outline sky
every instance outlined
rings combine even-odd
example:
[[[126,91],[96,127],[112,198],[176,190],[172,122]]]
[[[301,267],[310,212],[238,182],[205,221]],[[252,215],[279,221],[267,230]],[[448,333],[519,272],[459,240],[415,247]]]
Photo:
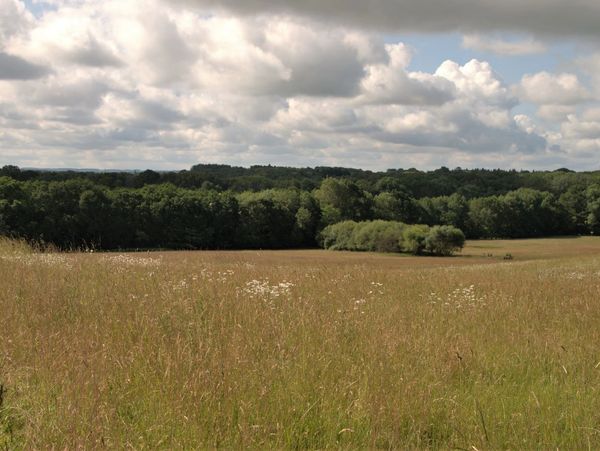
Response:
[[[25,167],[180,170],[202,162],[245,166],[265,164],[301,167],[339,166],[369,169],[458,167],[551,170],[565,167],[576,170],[600,170],[600,2],[593,0],[341,0],[0,0],[0,164]]]

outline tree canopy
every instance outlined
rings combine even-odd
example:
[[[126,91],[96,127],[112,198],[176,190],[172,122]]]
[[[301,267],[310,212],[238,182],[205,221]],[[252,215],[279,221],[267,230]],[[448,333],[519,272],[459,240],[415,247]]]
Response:
[[[434,246],[425,242],[423,227],[450,226],[462,230],[467,238],[521,238],[559,235],[600,233],[600,177],[598,173],[489,171],[485,170],[441,169],[436,171],[392,170],[380,173],[345,168],[279,168],[268,166],[241,168],[217,165],[198,165],[187,171],[174,172],[106,173],[56,172],[23,170],[11,165],[0,169],[0,233],[32,240],[53,243],[62,248],[94,247],[108,249],[149,248],[206,249],[315,247],[326,226],[351,221],[360,222],[373,221],[369,227],[385,236],[389,228],[383,221],[424,225],[402,231],[405,243],[410,243],[415,253],[426,252]]]

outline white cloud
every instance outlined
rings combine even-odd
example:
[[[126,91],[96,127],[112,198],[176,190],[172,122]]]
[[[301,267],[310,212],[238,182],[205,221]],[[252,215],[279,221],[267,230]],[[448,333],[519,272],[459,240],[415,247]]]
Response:
[[[548,122],[560,123],[566,119],[568,115],[575,114],[577,109],[577,105],[562,105],[548,104],[548,105],[540,105],[537,111],[537,116],[542,119]]]
[[[388,56],[388,63],[367,66],[367,74],[362,81],[363,99],[367,102],[386,104],[424,105],[440,105],[454,98],[454,85],[443,77],[420,72],[409,72],[407,68],[411,58],[410,51],[404,44],[386,45]]]
[[[477,154],[499,152],[514,154],[519,152],[534,153],[544,149],[546,140],[537,134],[524,132],[510,115],[514,100],[508,89],[495,75],[488,64],[474,60],[462,66],[450,61],[444,62],[432,77],[439,78],[455,96],[438,105],[425,105],[413,102],[391,102],[384,98],[369,103],[340,100],[323,101],[304,98],[291,100],[288,108],[279,112],[270,125],[283,136],[291,130],[302,135],[320,133],[327,136],[330,143],[355,137],[370,141],[373,148],[398,148],[445,149],[452,151]],[[390,65],[400,72],[408,62],[408,58],[400,58],[396,64],[392,55]],[[371,70],[366,79],[370,80],[373,75]],[[353,153],[350,147],[348,153]]]
[[[596,106],[596,107],[587,108],[582,114],[582,118],[587,121],[593,121],[600,122],[600,106]]]
[[[535,124],[529,116],[523,114],[519,114],[514,116],[514,120],[517,126],[522,130],[529,134],[535,134],[538,129],[537,125]]]
[[[576,74],[563,73],[559,74],[551,74],[547,72],[540,72],[538,73],[524,76],[521,81],[520,91],[523,98],[528,101],[538,104],[545,105],[572,105],[589,100],[589,93],[581,84]]]
[[[33,17],[26,9],[24,4],[17,0],[0,0],[0,50],[10,42],[10,40],[26,33],[33,24]]]
[[[600,121],[590,117],[582,117],[575,115],[569,115],[561,127],[561,132],[566,139],[573,139],[589,141],[594,141],[600,144]]]
[[[81,11],[72,9],[67,11],[46,14],[31,30],[30,35],[22,36],[17,42],[13,42],[12,49],[37,61],[43,61],[48,65],[56,62],[78,64],[86,66],[97,67],[116,65],[120,63],[113,50],[100,42],[105,36],[97,36],[98,25],[91,17],[86,14],[87,10]]]
[[[474,59],[462,66],[453,61],[448,60],[442,63],[434,74],[453,82],[463,98],[484,102],[488,104],[509,107],[513,106],[516,102],[508,89],[494,72],[490,64],[484,61],[479,61]]]
[[[571,149],[588,148],[598,121],[592,108],[577,116],[579,103],[589,99],[589,92],[574,75],[542,73],[524,77],[521,89],[510,89],[486,61],[443,61],[433,73],[411,69],[413,50],[404,44],[386,44],[381,34],[350,26],[350,16],[333,24],[291,14],[303,5],[277,6],[278,14],[239,16],[185,8],[178,4],[158,0],[54,1],[55,8],[35,19],[17,0],[0,0],[1,10],[17,25],[0,29],[0,80],[8,72],[14,74],[0,81],[0,164],[17,163],[21,165],[182,168],[202,161],[238,164],[345,165],[382,169],[389,166],[488,165],[510,167],[553,159],[549,144]],[[539,103],[538,118],[513,113],[520,100]],[[555,123],[550,131],[536,123],[539,118]],[[350,2],[356,12],[364,6]]]

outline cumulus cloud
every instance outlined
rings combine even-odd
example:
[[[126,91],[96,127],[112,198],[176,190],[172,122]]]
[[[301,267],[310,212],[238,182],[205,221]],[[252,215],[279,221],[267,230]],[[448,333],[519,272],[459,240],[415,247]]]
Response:
[[[543,120],[552,123],[560,123],[566,119],[570,115],[576,113],[577,109],[577,105],[564,105],[548,104],[546,105],[539,105],[537,112],[537,116]]]
[[[325,102],[315,99],[296,99],[290,102],[287,109],[280,111],[271,122],[270,126],[278,133],[285,135],[291,129],[304,135],[318,133],[338,136],[345,135],[370,140],[373,146],[395,145],[405,148],[440,149],[453,149],[467,153],[480,154],[495,152],[503,152],[507,154],[534,153],[545,149],[546,139],[533,131],[525,132],[511,116],[510,111],[515,101],[508,87],[499,80],[487,63],[473,60],[462,66],[452,61],[443,62],[434,75],[429,73],[428,78],[435,78],[453,95],[434,105],[429,105],[425,102],[391,102],[384,98],[378,101],[366,104],[349,100],[336,100]],[[409,60],[403,47],[387,47],[391,54],[390,65],[399,71]]]
[[[488,36],[484,36],[480,34],[468,34],[463,37],[462,45],[466,48],[484,52],[494,53],[499,55],[516,56],[543,53],[547,50],[545,45],[539,41],[532,38],[521,40],[505,40],[498,38]]]
[[[561,131],[566,139],[574,139],[588,141],[594,141],[600,144],[600,122],[597,117],[590,117],[584,113],[583,117],[575,115],[569,115],[566,121],[561,125]]]
[[[522,96],[527,100],[537,104],[548,105],[569,105],[579,103],[589,99],[589,94],[585,88],[581,85],[577,75],[568,73],[551,74],[546,71],[524,76],[521,81],[520,91]]]
[[[559,146],[564,153],[568,161],[587,162],[587,167],[583,166],[584,170],[597,164],[597,156],[600,149],[600,118],[594,117],[593,110],[588,110],[579,113],[569,114],[560,126],[559,130],[549,134],[549,142],[555,146]]]
[[[86,15],[84,11],[71,10],[67,13],[48,13],[31,29],[29,35],[21,37],[12,43],[12,48],[35,59],[45,61],[49,64],[57,62],[96,67],[119,65],[119,60],[108,46],[99,41],[106,36],[96,36],[98,25]]]
[[[53,0],[53,8],[34,18],[18,0],[0,0],[0,20],[7,23],[0,31],[0,164],[16,163],[28,166],[69,166],[182,168],[201,161],[236,164],[347,165],[380,169],[391,166],[486,165],[514,166],[552,160],[552,145],[566,148],[561,155],[592,149],[596,118],[593,107],[579,112],[590,91],[575,74],[542,73],[525,76],[518,87],[509,87],[488,62],[475,59],[466,62],[441,59],[435,71],[419,71],[412,68],[414,49],[401,43],[387,44],[382,33],[350,25],[364,12],[366,23],[376,27],[375,12],[365,9],[365,3],[345,2],[339,18],[335,18],[329,2],[282,2],[272,5],[256,0],[237,5],[232,2],[221,4],[249,15],[220,13],[217,3],[201,3],[213,10],[182,7],[180,3],[157,0]],[[402,18],[397,24],[416,23],[423,5],[404,1],[402,9],[411,19]],[[539,108],[537,117],[514,113],[519,101],[534,102]],[[436,2],[434,16],[444,24],[443,11],[450,13],[448,4]],[[397,2],[379,1],[383,11],[396,14]],[[313,20],[310,16],[328,17],[330,12],[333,23]],[[555,122],[546,128],[539,125],[539,119]],[[489,8],[505,8],[491,1]],[[434,22],[424,22],[424,30]]]
[[[443,77],[420,72],[411,72],[407,70],[411,57],[409,49],[404,44],[386,45],[388,57],[388,63],[367,66],[367,76],[362,80],[363,98],[366,102],[389,104],[425,105],[440,105],[454,98],[454,85]]]
[[[0,48],[4,47],[10,40],[27,32],[33,24],[33,16],[28,12],[23,3],[17,0],[0,0]]]
[[[595,107],[588,108],[583,112],[582,116],[585,120],[589,121],[593,121],[600,122],[600,105]]]
[[[468,32],[502,30],[529,32],[542,34],[577,35],[592,35],[596,36],[600,34],[600,4],[594,0],[576,0],[569,2],[558,0],[507,0],[503,1],[489,0],[462,0],[441,2],[437,0],[373,0],[366,2],[362,0],[309,0],[305,1],[287,0],[163,0],[170,4],[177,2],[218,11],[224,9],[243,14],[261,14],[270,13],[303,15],[352,26],[397,31],[437,32],[459,30]]]
[[[453,61],[449,60],[442,63],[435,73],[436,76],[442,77],[452,82],[459,91],[462,97],[469,101],[474,101],[509,108],[516,105],[517,101],[511,93],[509,88],[505,86],[488,62],[474,59],[462,66]]]
[[[305,95],[318,96],[354,96],[364,74],[363,55],[364,49],[360,48],[365,43],[354,39],[343,30],[310,25],[288,18],[259,19],[246,21],[218,17],[203,22],[205,40],[196,64],[199,84],[214,89],[233,89],[245,93],[257,95],[277,94],[283,96]],[[221,72],[219,77],[214,76],[215,72]]]

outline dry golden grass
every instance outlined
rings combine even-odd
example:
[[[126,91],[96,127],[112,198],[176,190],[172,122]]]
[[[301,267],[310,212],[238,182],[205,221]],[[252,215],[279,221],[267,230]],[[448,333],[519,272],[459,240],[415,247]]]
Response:
[[[4,388],[0,410],[0,448],[154,448],[247,447],[255,448],[400,447],[480,449],[493,448],[600,448],[600,238],[470,243],[460,258],[421,258],[312,251],[272,252],[181,252],[138,254],[42,254],[14,242],[0,241],[0,383]],[[502,262],[503,254],[512,253],[516,260]]]
[[[462,253],[465,256],[469,256],[477,258],[491,254],[492,258],[501,259],[508,253],[512,255],[515,259],[526,260],[556,258],[577,257],[598,255],[600,250],[599,246],[600,238],[591,236],[574,238],[572,237],[563,237],[539,239],[504,240],[481,240],[468,242]]]

